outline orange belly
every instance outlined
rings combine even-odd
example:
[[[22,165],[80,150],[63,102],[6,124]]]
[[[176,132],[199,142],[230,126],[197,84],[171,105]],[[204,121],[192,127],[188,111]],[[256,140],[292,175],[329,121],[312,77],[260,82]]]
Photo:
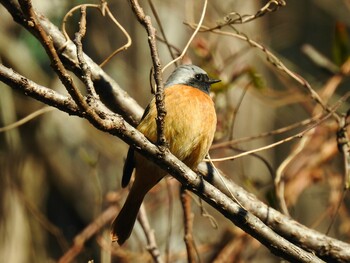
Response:
[[[191,168],[195,168],[198,164],[204,158],[208,151],[213,139],[216,127],[216,115],[214,105],[212,99],[205,93],[195,88],[183,85],[175,85],[165,89],[165,105],[167,113],[165,117],[165,128],[164,133],[171,152],[178,158]],[[146,117],[142,120],[137,129],[145,135],[148,139],[154,143],[157,139],[157,128],[155,120],[157,116],[155,102],[153,99],[148,113]],[[138,167],[136,162],[136,168]]]

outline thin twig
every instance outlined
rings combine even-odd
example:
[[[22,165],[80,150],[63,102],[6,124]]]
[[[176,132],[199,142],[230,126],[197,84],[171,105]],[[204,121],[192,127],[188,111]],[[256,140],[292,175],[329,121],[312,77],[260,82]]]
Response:
[[[296,134],[276,142],[265,146],[248,151],[232,156],[220,158],[211,159],[211,161],[216,162],[220,162],[225,161],[232,160],[255,153],[261,151],[273,148],[279,145],[290,141],[299,138],[303,137],[306,133],[312,129],[317,125],[329,118],[332,114],[332,112],[327,114],[322,118],[315,124]]]
[[[219,174],[220,178],[220,179],[224,185],[225,185],[227,190],[230,194],[229,197],[233,200],[242,208],[246,210],[242,204],[237,200],[239,199],[236,199],[234,195],[230,190],[228,186],[226,185],[224,180],[221,176],[221,175],[218,171],[211,158],[209,154],[207,155],[207,159],[212,166],[215,171]]]
[[[96,104],[90,105],[75,84],[73,79],[65,68],[61,60],[58,55],[56,50],[53,44],[52,38],[48,36],[48,35],[40,23],[31,3],[31,0],[19,0],[20,4],[26,15],[29,21],[29,23],[33,23],[34,30],[45,49],[51,61],[51,65],[61,81],[78,106],[80,110],[85,117],[87,119],[96,126],[109,126],[111,125],[110,121],[106,121],[105,118],[106,117],[104,112],[102,112],[100,117],[97,112]]]
[[[324,55],[322,54],[310,44],[305,44],[301,47],[301,51],[315,64],[319,67],[326,69],[328,71],[333,74],[338,74],[340,70],[340,68]]]
[[[147,32],[148,36],[148,42],[150,49],[154,72],[153,74],[156,86],[155,96],[157,112],[157,116],[156,120],[157,126],[157,144],[164,153],[165,151],[167,142],[165,137],[164,130],[165,129],[164,125],[166,113],[165,105],[164,100],[164,85],[162,79],[162,71],[161,64],[158,52],[156,40],[156,31],[152,24],[150,16],[146,16],[143,10],[139,4],[137,0],[129,0],[131,4],[132,9],[138,20],[145,28]]]
[[[201,15],[199,22],[190,38],[182,52],[180,56],[175,59],[171,61],[163,68],[163,72],[171,65],[184,57],[190,45],[200,29],[204,19],[206,12],[207,4],[208,0],[204,0],[204,3]]]
[[[328,112],[332,112],[331,111],[314,89],[311,86],[303,77],[292,71],[288,68],[270,51],[266,47],[259,43],[249,38],[244,34],[237,31],[237,29],[235,33],[231,32],[223,31],[216,29],[210,30],[210,28],[206,26],[201,26],[200,32],[207,32],[207,29],[214,33],[221,35],[229,36],[237,38],[246,41],[248,44],[261,50],[267,55],[267,60],[277,68],[291,77],[304,87],[309,93],[312,99],[318,104],[322,107],[322,109]],[[186,23],[192,28],[198,28],[198,25],[194,24],[194,25]],[[335,113],[333,117],[338,118],[338,117]]]
[[[280,208],[283,212],[284,214],[289,215],[289,213],[287,205],[284,196],[285,196],[284,192],[285,184],[283,180],[284,172],[286,168],[292,161],[304,148],[308,141],[311,137],[311,133],[308,133],[308,136],[303,138],[298,144],[292,152],[279,166],[276,172],[276,176],[274,180],[276,198]],[[339,106],[349,98],[350,94],[350,92],[348,92],[340,98],[334,105],[331,110],[335,112]],[[338,121],[338,125],[342,124],[340,123],[342,122]]]
[[[86,9],[88,7],[96,8],[101,11],[101,6],[97,4],[81,4],[83,5],[79,5],[75,6],[68,11],[64,16],[62,20],[61,30],[63,34],[67,41],[69,41],[71,40],[67,32],[66,27],[67,22],[69,17],[71,17],[75,11],[80,9],[83,7]]]
[[[167,199],[168,205],[168,228],[166,241],[165,250],[165,256],[166,260],[164,260],[168,263],[170,262],[171,248],[171,241],[173,226],[174,203],[174,201],[171,184],[170,180],[165,180],[167,190],[168,200]]]
[[[206,219],[208,219],[211,225],[214,229],[218,229],[219,225],[218,222],[213,215],[210,214],[205,207],[203,203],[202,199],[196,197],[192,195],[190,195],[193,201],[197,204],[200,209],[201,215],[202,216]]]
[[[344,203],[347,192],[348,194],[349,189],[344,188],[342,189],[341,198],[339,198],[338,204],[336,208],[334,213],[331,216],[331,220],[329,224],[325,233],[327,235],[329,235],[329,233],[332,228],[332,227],[336,221],[340,209],[342,204]]]
[[[110,61],[112,57],[119,53],[119,52],[127,50],[132,44],[132,40],[130,36],[126,30],[124,28],[118,21],[112,13],[107,5],[106,6],[106,10],[108,15],[111,19],[118,27],[120,29],[127,39],[127,42],[121,47],[117,49],[104,60],[100,65],[100,67],[102,67],[104,66]]]
[[[18,127],[35,118],[45,113],[55,110],[55,108],[51,107],[44,107],[34,112],[19,120],[15,122],[4,127],[0,127],[0,133],[3,132],[5,132]],[[0,78],[1,80],[1,75]]]
[[[127,41],[124,45],[112,52],[100,65],[100,67],[102,67],[106,65],[111,59],[113,57],[120,52],[123,51],[127,50],[131,45],[132,44],[132,40],[130,36],[123,26],[121,25],[112,13],[109,8],[107,2],[103,1],[102,2],[101,4],[86,4],[78,5],[69,10],[64,16],[61,28],[64,35],[67,41],[71,40],[66,30],[66,24],[69,17],[72,16],[75,11],[82,8],[95,8],[99,10],[104,17],[107,11],[108,16],[112,21],[121,31],[124,35],[126,37]]]
[[[184,218],[183,224],[184,222],[184,239],[186,247],[187,253],[187,262],[194,263],[192,262],[197,262],[196,258],[200,259],[199,257],[193,237],[193,222],[194,216],[191,210],[191,198],[186,189],[182,186],[180,188],[180,198],[183,210],[184,215],[183,220]]]
[[[344,175],[343,179],[344,183],[344,188],[342,191],[342,196],[338,204],[335,212],[332,216],[331,221],[327,229],[326,234],[328,234],[335,221],[342,203],[344,200],[347,192],[348,192],[350,184],[350,172],[349,168],[350,162],[350,158],[349,145],[350,145],[348,133],[347,128],[349,124],[347,120],[350,114],[350,110],[348,110],[346,114],[342,116],[338,124],[339,126],[337,133],[337,139],[338,149],[342,154],[343,157]],[[332,77],[328,82],[325,89],[330,90],[324,94],[328,99],[338,86],[345,76],[349,75],[350,66],[350,59],[347,59],[344,63],[340,68],[340,73]]]
[[[74,241],[72,247],[57,261],[60,263],[65,263],[72,262],[76,257],[81,252],[84,247],[84,244],[107,224],[111,222],[115,216],[115,215],[119,210],[120,209],[116,206],[110,206],[102,213],[81,232],[76,236],[75,235]]]
[[[139,211],[138,217],[138,221],[140,224],[146,236],[147,242],[147,249],[155,262],[158,263],[163,263],[163,262],[160,251],[156,242],[156,237],[155,239],[154,231],[151,227],[149,223],[145,208],[143,204],[142,204]]]
[[[276,11],[281,7],[285,6],[286,2],[283,0],[269,0],[269,1],[266,5],[261,8],[253,15],[242,15],[237,12],[231,12],[227,15],[224,18],[222,22],[218,22],[218,25],[207,30],[210,31],[215,29],[219,29],[226,26],[236,24],[242,24],[250,22],[267,14],[267,13],[271,13]]]
[[[344,172],[344,186],[345,190],[349,190],[350,184],[350,143],[347,128],[349,124],[350,123],[347,123],[348,114],[350,113],[350,110],[346,115],[341,118],[341,122],[339,123],[339,127],[337,133],[337,142],[339,151],[341,152],[343,156]]]
[[[169,42],[166,36],[165,32],[158,14],[156,9],[154,5],[152,0],[148,0],[148,2],[159,27],[163,40],[163,41],[166,45],[168,49],[169,53],[173,60],[174,58],[175,60],[175,56],[172,50],[172,47]]]
[[[318,120],[323,114],[318,114],[311,118],[306,119],[278,129],[266,132],[256,135],[245,137],[235,139],[228,141],[226,141],[212,145],[210,149],[212,150],[226,147],[235,145],[236,144],[248,141],[250,141],[262,138],[279,134],[284,133],[297,128],[300,127],[308,125]]]
[[[233,134],[235,123],[235,119],[237,115],[239,109],[242,103],[246,93],[247,93],[248,89],[249,88],[251,83],[248,83],[243,89],[242,93],[241,93],[236,106],[232,114],[232,118],[231,123],[229,130],[229,140],[230,142],[233,138]]]
[[[82,44],[82,40],[86,33],[86,6],[82,5],[81,8],[81,15],[79,25],[79,30],[75,35],[74,43],[76,44],[77,53],[77,57],[79,62],[80,67],[84,73],[82,77],[84,83],[87,89],[88,94],[90,101],[89,99],[88,103],[91,104],[91,100],[95,100],[99,98],[98,97],[94,88],[94,85],[91,78],[91,71],[85,60],[83,50]]]

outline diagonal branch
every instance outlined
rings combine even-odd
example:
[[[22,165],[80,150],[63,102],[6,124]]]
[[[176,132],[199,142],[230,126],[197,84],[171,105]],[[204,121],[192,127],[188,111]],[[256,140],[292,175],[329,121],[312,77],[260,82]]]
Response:
[[[209,169],[211,164],[203,163],[199,165],[199,171],[204,174],[203,178],[207,180],[221,191],[229,196],[231,191],[244,207],[269,226],[274,231],[292,242],[316,253],[321,253],[317,256],[336,262],[346,262],[350,261],[350,245],[332,238],[326,236],[314,230],[308,228],[300,224],[263,203],[254,197],[254,196],[232,182],[224,178],[226,182],[223,186],[222,181],[216,171]],[[16,89],[23,93],[44,103],[55,107],[71,115],[75,115],[83,117],[72,99],[62,95],[52,90],[37,84],[0,64],[0,80],[14,89]],[[205,182],[199,184],[198,192],[205,188]],[[134,112],[133,118],[140,118],[140,115]],[[230,193],[227,189],[225,185],[230,185]],[[173,165],[167,168],[174,170]],[[101,110],[103,110],[103,104],[100,104]],[[190,182],[186,182],[185,185],[191,185]]]
[[[148,141],[147,138],[124,120],[120,115],[105,112],[104,121],[98,124],[92,123],[98,129],[119,137],[127,143],[134,146],[134,148],[148,159],[156,163],[163,169],[167,171],[183,184],[187,188],[193,192],[216,209],[240,228],[251,235],[262,243],[276,255],[293,262],[322,262],[319,258],[288,241],[277,234],[268,227],[259,219],[249,212],[243,209],[237,204],[219,190],[204,180],[185,165],[169,152],[165,154],[155,145]],[[24,82],[18,88],[24,93],[26,92],[20,88],[26,88],[27,79],[23,78],[19,78]],[[37,98],[41,96],[32,89],[29,93],[31,97]],[[6,83],[13,87],[12,79],[6,79]],[[52,96],[49,102],[61,101]],[[81,114],[76,106],[76,115]],[[87,118],[83,113],[83,117]]]
[[[288,217],[257,199],[253,194],[249,193],[224,176],[218,174],[218,170],[212,168],[210,164],[202,162],[198,167],[199,173],[202,174],[205,179],[219,189],[224,193],[229,196],[233,193],[235,198],[249,211],[251,212],[270,227],[274,231],[292,242],[310,251],[314,251],[317,255],[328,262],[350,262],[350,244],[338,240],[327,236],[305,226]]]
[[[43,103],[57,108],[60,110],[72,115],[82,116],[75,102],[70,97],[62,95],[55,91],[46,87],[40,85],[28,79],[11,69],[6,67],[2,64],[0,64],[0,81],[6,84],[12,88],[18,90],[26,95],[31,97]]]

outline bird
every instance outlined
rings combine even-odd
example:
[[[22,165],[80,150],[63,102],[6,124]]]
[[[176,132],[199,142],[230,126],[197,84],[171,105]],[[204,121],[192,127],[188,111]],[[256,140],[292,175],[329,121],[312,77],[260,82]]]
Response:
[[[210,96],[210,89],[211,85],[221,81],[216,79],[211,79],[203,69],[195,65],[186,64],[178,66],[170,75],[164,86],[164,101],[166,112],[164,120],[164,133],[169,151],[190,168],[195,170],[198,165],[206,156],[212,143],[216,129],[217,119],[213,100]],[[147,159],[130,147],[124,164],[121,184],[123,188],[127,186],[131,179],[133,172],[135,178],[125,202],[119,213],[112,223],[111,232],[111,238],[113,242],[117,241],[120,246],[130,237],[133,228],[141,205],[146,195],[167,173],[155,164]],[[157,111],[154,97],[147,107],[139,124],[136,129],[144,134],[149,141],[153,143],[157,143],[157,127],[156,123]]]

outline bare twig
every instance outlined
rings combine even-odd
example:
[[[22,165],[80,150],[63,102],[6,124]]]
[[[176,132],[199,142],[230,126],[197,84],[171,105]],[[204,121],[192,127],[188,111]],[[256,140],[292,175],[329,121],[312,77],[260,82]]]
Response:
[[[284,191],[285,185],[283,180],[284,172],[286,168],[292,161],[304,148],[307,143],[311,137],[311,134],[308,134],[308,136],[303,138],[298,144],[289,156],[281,163],[276,172],[276,176],[274,182],[277,201],[284,214],[289,215],[288,208],[284,196]],[[328,82],[325,86],[324,93],[323,91],[322,98],[327,101],[329,98],[339,84],[343,77],[338,75],[334,75]],[[331,110],[334,111],[345,101],[349,98],[349,91],[344,96],[337,101]],[[350,67],[350,59],[344,63],[340,69],[343,74],[348,74]],[[338,118],[336,118],[339,126],[341,126],[343,117],[337,114]],[[344,157],[348,156],[345,153]],[[314,111],[317,112],[317,110]]]
[[[204,0],[204,3],[201,15],[200,20],[189,40],[187,43],[180,56],[175,59],[171,61],[165,66],[164,65],[163,71],[167,68],[172,64],[177,62],[179,60],[183,59],[188,49],[194,38],[197,34],[200,29],[204,19],[206,12],[207,4],[208,0]]]
[[[49,107],[44,107],[32,113],[16,122],[11,124],[4,127],[0,127],[0,133],[3,132],[5,132],[18,127],[35,118],[45,113],[55,110],[55,108]],[[1,68],[1,64],[0,66]],[[0,74],[1,75],[1,71]],[[0,77],[1,80],[1,76]]]
[[[288,68],[270,51],[266,47],[259,43],[249,38],[244,34],[237,31],[237,29],[235,33],[215,29],[211,29],[206,26],[201,26],[200,32],[205,32],[209,31],[221,35],[229,36],[237,38],[246,41],[248,44],[261,50],[267,55],[267,60],[277,68],[288,75],[304,87],[309,93],[311,97],[315,102],[321,106],[323,110],[329,112],[331,111],[314,89],[311,86],[303,77],[292,71]],[[192,28],[196,29],[199,25],[193,24],[195,25],[187,24]],[[335,113],[333,117],[337,118],[338,117]]]
[[[67,41],[71,40],[70,39],[69,35],[67,33],[66,28],[66,24],[69,17],[77,10],[83,8],[85,9],[89,7],[92,8],[97,8],[101,13],[104,17],[107,11],[108,16],[113,22],[120,29],[127,39],[127,42],[121,47],[112,52],[100,65],[100,67],[102,67],[110,61],[112,57],[113,57],[120,52],[125,50],[129,48],[131,46],[132,42],[131,38],[127,31],[124,28],[118,21],[114,16],[110,10],[107,4],[107,2],[103,1],[102,2],[99,6],[99,4],[87,4],[77,5],[67,12],[63,19],[62,27],[62,31]]]
[[[41,25],[33,8],[30,0],[19,0],[20,4],[30,23],[34,28],[34,32],[44,47],[48,55],[51,60],[51,65],[73,99],[74,100],[85,117],[87,119],[96,126],[103,127],[109,129],[113,124],[109,121],[105,120],[106,117],[105,112],[98,112],[95,104],[91,105],[86,101],[84,97],[74,83],[73,79],[68,73],[59,57],[53,44],[52,38],[45,32]]]
[[[156,86],[155,95],[157,114],[156,122],[157,124],[157,143],[162,151],[165,152],[166,144],[166,139],[164,133],[164,119],[166,115],[166,111],[164,101],[164,85],[162,79],[162,71],[161,64],[158,53],[156,39],[156,33],[155,29],[152,24],[150,16],[146,16],[143,10],[139,4],[137,0],[129,0],[131,4],[132,9],[136,16],[138,20],[145,28],[147,32],[148,36],[148,41],[150,49],[152,61],[153,63],[154,73],[153,73]]]
[[[119,210],[120,209],[116,206],[110,206],[81,232],[74,239],[73,246],[60,258],[58,262],[61,263],[65,263],[72,262],[75,258],[81,251],[84,247],[85,242],[88,240],[99,231],[100,231],[102,227],[111,222],[115,216],[115,215]]]
[[[225,161],[232,160],[243,157],[244,156],[250,155],[250,154],[265,150],[270,149],[282,144],[298,138],[302,138],[306,133],[312,129],[321,122],[324,121],[330,117],[330,114],[325,115],[320,121],[315,124],[296,134],[271,144],[258,148],[248,151],[232,156],[231,156],[220,158],[211,159],[212,162],[220,162]]]
[[[202,201],[203,200],[199,198],[199,199],[192,195],[191,196],[193,201],[197,204],[200,209],[201,215],[202,216],[208,220],[213,228],[216,229],[218,229],[219,225],[217,220],[211,215],[205,207]]]
[[[81,16],[79,24],[79,30],[80,31],[75,34],[75,39],[74,41],[77,47],[77,56],[79,63],[80,67],[84,73],[82,77],[84,83],[87,89],[88,94],[89,98],[90,99],[88,103],[91,103],[91,100],[95,100],[98,99],[98,95],[96,93],[91,77],[91,71],[85,60],[83,51],[82,42],[82,38],[85,36],[86,32],[86,6],[82,5],[81,8]]]
[[[233,138],[233,135],[235,123],[235,119],[237,115],[239,109],[247,92],[249,88],[251,83],[248,83],[243,89],[243,90],[238,100],[238,102],[232,114],[232,118],[231,123],[229,130],[229,140],[230,142]]]
[[[138,222],[140,223],[143,230],[146,236],[147,242],[147,249],[151,255],[155,263],[161,263],[163,262],[160,251],[159,250],[154,233],[154,231],[150,226],[144,205],[141,205],[138,216]]]
[[[216,29],[219,29],[226,26],[236,24],[242,24],[250,22],[267,14],[267,13],[271,13],[276,11],[281,7],[285,6],[286,2],[283,0],[269,0],[269,2],[264,6],[260,9],[259,9],[257,13],[253,15],[242,15],[237,12],[231,12],[227,15],[225,16],[223,21],[222,22],[218,22],[218,25],[214,27],[209,29],[209,31]]]
[[[349,110],[347,114],[341,118],[341,122],[339,123],[339,127],[337,133],[337,142],[339,151],[341,152],[343,156],[344,170],[344,185],[345,190],[349,190],[350,184],[350,143],[347,128],[350,124],[346,121],[350,112]]]
[[[187,191],[184,187],[180,187],[180,198],[184,214],[184,239],[186,247],[187,253],[187,262],[194,263],[192,262],[197,262],[196,258],[199,257],[193,237],[193,220],[194,216],[191,210],[191,198]]]
[[[256,135],[245,137],[235,139],[214,144],[211,146],[211,150],[235,145],[236,144],[243,142],[250,141],[258,139],[283,133],[287,132],[294,129],[314,123],[322,117],[322,114],[319,114],[312,117],[313,118],[306,119],[278,129],[266,132]]]
[[[341,207],[345,199],[347,192],[348,194],[349,189],[346,188],[346,186],[341,190],[341,194],[334,212],[331,215],[331,220],[329,224],[325,233],[327,236],[335,223],[339,213]]]
[[[102,67],[106,65],[111,59],[114,56],[120,52],[123,51],[127,50],[132,44],[132,40],[130,36],[126,30],[124,28],[118,21],[114,16],[107,5],[106,4],[106,9],[107,13],[110,18],[118,27],[126,37],[127,39],[127,43],[126,43],[121,47],[117,49],[104,60],[100,65],[100,67]]]
[[[173,221],[174,207],[174,203],[172,189],[170,180],[164,180],[166,181],[166,185],[168,198],[168,228],[166,241],[165,250],[165,256],[166,260],[164,260],[168,263],[170,262],[171,248],[171,241],[173,225],[172,223]]]
[[[162,24],[155,7],[152,0],[148,0],[148,2],[159,27],[163,40],[167,47],[170,55],[174,60],[175,58],[175,56],[172,50],[172,47],[169,42],[167,38],[164,30]]]
[[[310,44],[304,44],[301,49],[303,53],[307,55],[308,58],[318,66],[323,68],[329,71],[330,73],[335,74],[339,73],[340,69],[340,68],[329,59],[322,54]]]
[[[225,157],[221,158],[211,159],[211,161],[216,162],[218,162],[232,160],[257,152],[265,150],[272,148],[289,141],[299,138],[303,137],[304,135],[316,126],[318,125],[332,116],[334,116],[335,111],[337,110],[340,105],[350,97],[350,93],[348,92],[331,108],[329,109],[329,113],[323,116],[317,121],[302,131],[296,134],[271,144],[255,149],[238,154],[234,156]]]
[[[246,210],[242,204],[237,200],[233,194],[232,192],[231,194],[229,187],[227,186],[226,188],[230,193],[229,197],[237,203],[242,209]],[[208,161],[211,165],[214,170],[216,170],[217,174],[219,174],[220,175],[209,154],[208,154],[206,159],[208,160]],[[225,181],[220,177],[221,181],[222,179],[223,184],[225,184]]]

